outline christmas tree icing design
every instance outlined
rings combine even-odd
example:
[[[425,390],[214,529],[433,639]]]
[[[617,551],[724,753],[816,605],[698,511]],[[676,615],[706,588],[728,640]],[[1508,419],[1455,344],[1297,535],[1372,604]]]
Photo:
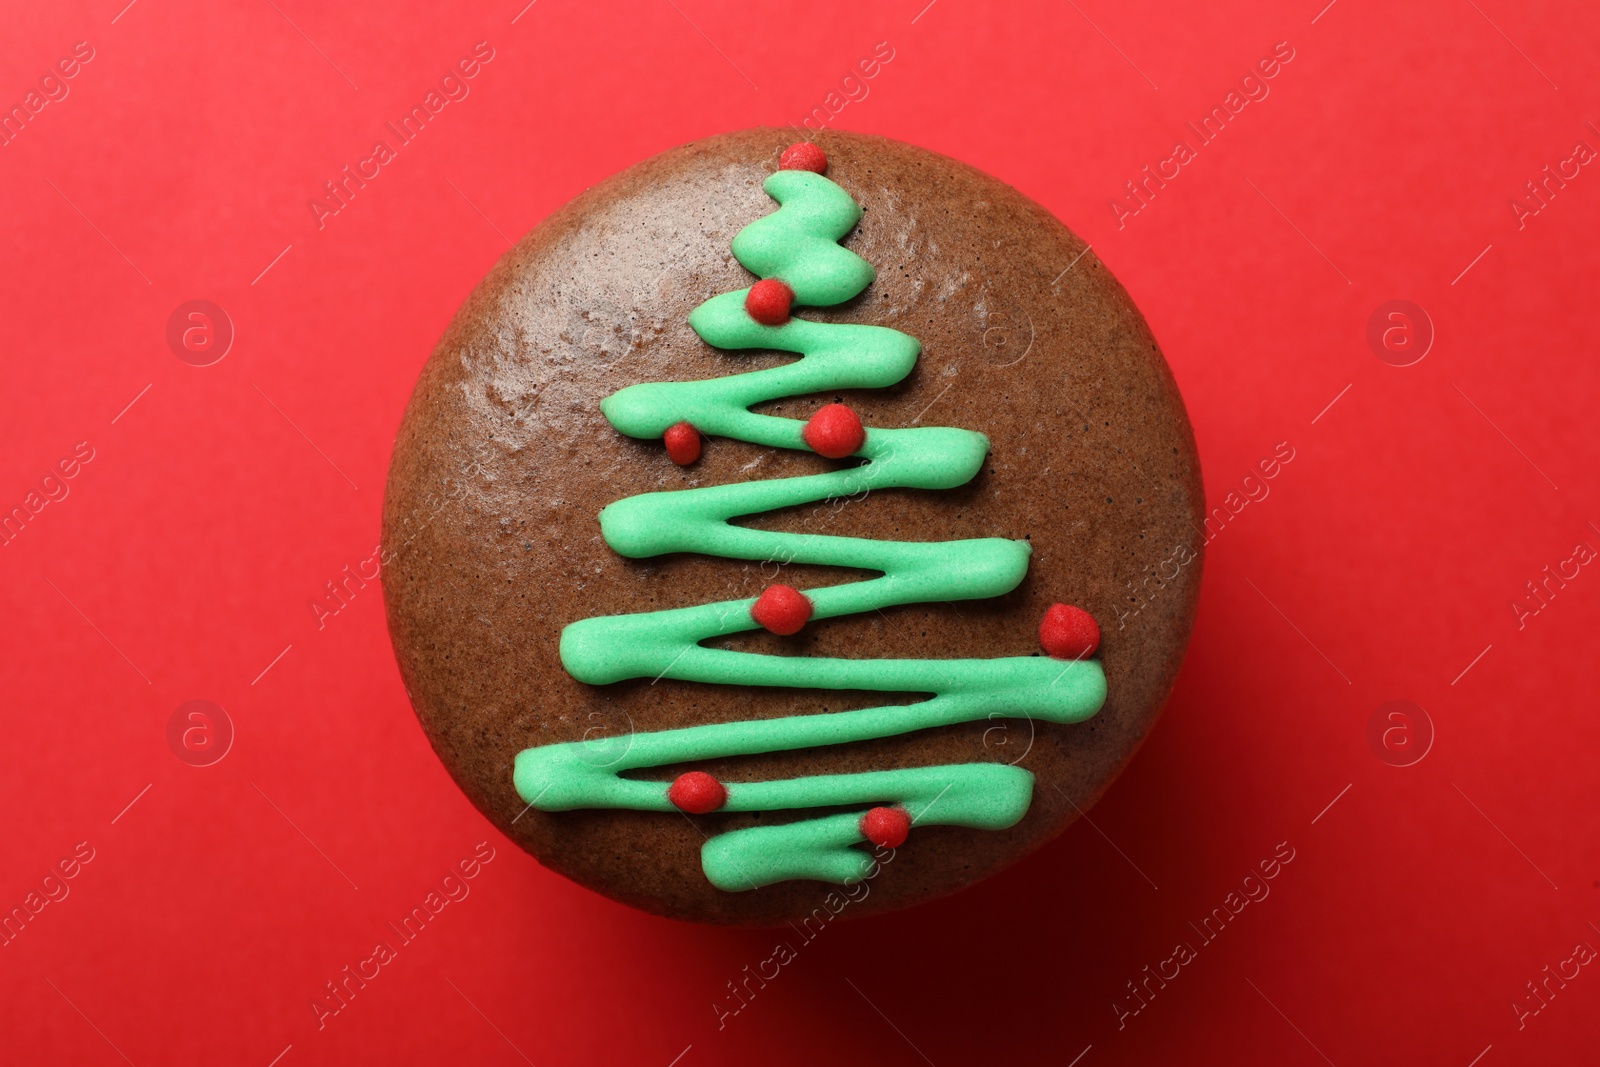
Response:
[[[712,885],[733,892],[798,878],[848,884],[867,876],[873,860],[862,843],[899,847],[913,825],[949,825],[999,831],[1018,823],[1030,805],[1034,775],[1020,766],[983,762],[760,781],[721,781],[694,770],[669,783],[629,773],[726,757],[847,744],[944,725],[1010,717],[1074,724],[1096,714],[1105,699],[1105,678],[1093,653],[1099,632],[1086,612],[1055,604],[1040,625],[1047,656],[935,660],[780,656],[704,647],[702,641],[759,628],[790,634],[811,622],[898,605],[996,597],[1017,588],[1025,576],[1031,549],[1026,541],[992,538],[926,543],[777,532],[732,525],[740,517],[893,487],[941,490],[961,486],[979,474],[990,444],[982,433],[955,428],[866,429],[844,404],[827,404],[807,422],[751,412],[750,407],[773,399],[892,386],[910,373],[921,349],[918,340],[883,326],[816,322],[790,316],[790,306],[833,307],[861,293],[874,278],[873,267],[840,244],[862,214],[852,197],[823,174],[827,162],[813,145],[790,148],[763,188],[781,207],[737,233],[731,251],[760,280],[749,289],[715,296],[690,313],[689,324],[706,343],[725,351],[780,351],[802,357],[786,365],[704,381],[635,384],[604,399],[600,409],[616,431],[637,439],[663,439],[672,460],[691,464],[699,455],[701,434],[866,461],[820,474],[632,496],[607,505],[598,517],[605,542],[628,559],[692,552],[735,560],[814,564],[877,572],[880,577],[803,591],[773,584],[760,597],[573,622],[560,635],[561,662],[575,680],[597,686],[638,678],[666,678],[707,684],[935,695],[918,703],[635,733],[597,759],[591,742],[558,743],[524,750],[515,759],[514,784],[523,801],[542,811],[605,808],[668,812],[794,812],[799,818],[716,834],[702,848],[702,867]],[[808,816],[806,809],[844,807],[852,811]]]

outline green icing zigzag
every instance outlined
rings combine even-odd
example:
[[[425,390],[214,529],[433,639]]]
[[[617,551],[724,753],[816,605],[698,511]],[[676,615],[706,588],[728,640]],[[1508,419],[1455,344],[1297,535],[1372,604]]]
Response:
[[[545,812],[597,807],[674,812],[664,782],[621,777],[626,772],[724,757],[847,743],[961,722],[1011,716],[1071,724],[1092,716],[1104,704],[1105,682],[1099,663],[1030,656],[955,660],[867,660],[774,656],[702,647],[705,640],[758,628],[746,599],[646,613],[583,619],[564,628],[560,649],[563,666],[580,682],[599,685],[635,678],[667,678],[711,684],[935,694],[921,703],[642,733],[607,744],[607,759],[596,758],[593,742],[562,743],[524,750],[515,759],[514,783],[525,802]],[[946,489],[964,485],[980,471],[990,444],[984,435],[961,428],[868,429],[859,466],[811,476],[639,495],[611,503],[598,516],[606,544],[630,559],[689,552],[741,560],[828,565],[881,572],[878,578],[807,590],[817,620],[904,604],[994,597],[1013,590],[1025,577],[1030,551],[1027,542],[988,538],[926,544],[773,532],[730,525],[739,517],[891,487]],[[994,763],[974,763],[760,782],[727,782],[726,812],[849,806],[856,811],[722,833],[704,844],[701,863],[710,882],[725,890],[744,890],[795,878],[850,884],[867,875],[872,858],[861,849],[860,814],[878,804],[903,804],[914,822],[1002,830],[1020,821],[1030,803],[1034,776],[1024,768]],[[681,420],[705,433],[777,448],[806,449],[799,420],[752,413],[754,404],[785,397],[894,385],[909,374],[921,349],[916,339],[890,328],[791,320],[765,327],[746,314],[744,289],[712,298],[690,313],[690,325],[704,341],[721,350],[778,350],[803,356],[785,366],[706,381],[634,384],[605,399],[600,408],[619,433],[654,440]],[[873,267],[838,243],[860,219],[860,207],[834,181],[805,170],[779,170],[763,184],[781,209],[745,227],[731,243],[736,258],[753,273],[789,284],[797,305],[834,306],[860,293],[874,279]]]

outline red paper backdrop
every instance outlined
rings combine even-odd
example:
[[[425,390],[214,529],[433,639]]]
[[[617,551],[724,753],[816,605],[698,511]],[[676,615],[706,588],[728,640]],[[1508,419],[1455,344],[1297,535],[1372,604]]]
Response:
[[[1600,1032],[1600,977],[1580,963],[1600,941],[1600,852],[1594,839],[1595,683],[1600,576],[1573,558],[1579,543],[1599,547],[1593,305],[1600,177],[1571,158],[1579,141],[1599,149],[1594,10],[1490,1],[1210,4],[722,3],[711,0],[351,5],[100,0],[10,7],[0,41],[0,101],[38,107],[0,150],[8,239],[0,263],[6,354],[0,385],[0,506],[47,503],[0,552],[6,766],[0,908],[55,896],[0,951],[0,1053],[8,1062],[173,1063],[972,1063],[1542,1064],[1588,1060]],[[460,300],[513,239],[584,187],[670,145],[730,128],[801,121],[882,41],[893,55],[831,124],[898,137],[978,165],[1034,197],[1089,240],[1142,306],[1189,402],[1213,504],[1283,441],[1296,456],[1211,544],[1194,644],[1160,728],[1091,817],[1011,872],[949,900],[876,921],[832,924],[720,1028],[713,1006],[788,933],[697,928],[628,911],[546,872],[494,832],[455,789],[416,726],[399,683],[373,583],[319,629],[309,601],[372,554],[391,439],[419,367]],[[480,42],[493,56],[422,133],[320,225],[308,204]],[[311,1004],[483,841],[494,851],[469,888],[322,1026]],[[1281,42],[1294,58],[1132,216],[1110,206]],[[205,368],[179,361],[165,338],[173,310],[197,298],[220,305],[236,333],[225,359]],[[1395,298],[1423,307],[1437,337],[1420,363],[1390,366],[1367,343],[1368,317]],[[168,720],[191,699],[223,707],[235,737],[220,763],[192,767],[169,747]],[[1295,858],[1209,943],[1194,928],[1284,842]],[[1128,990],[1183,940],[1197,955],[1140,1004]],[[1393,699],[1422,707],[1434,739],[1417,714],[1370,741],[1372,715]],[[1524,587],[1547,566],[1570,577],[1535,602]],[[93,459],[40,484],[82,441]],[[79,41],[93,57],[47,79]]]

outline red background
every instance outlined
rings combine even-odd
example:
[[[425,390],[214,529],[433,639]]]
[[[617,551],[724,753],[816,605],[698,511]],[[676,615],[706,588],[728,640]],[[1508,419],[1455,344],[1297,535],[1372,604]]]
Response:
[[[719,3],[712,0],[351,5],[100,0],[9,7],[0,41],[0,102],[17,102],[80,40],[95,56],[0,154],[8,239],[0,260],[0,504],[11,509],[81,440],[95,457],[0,553],[5,752],[0,908],[15,908],[80,841],[95,857],[0,955],[0,1057],[19,1063],[329,1063],[966,1063],[1540,1064],[1588,1059],[1600,1033],[1600,976],[1584,969],[1520,1027],[1513,1003],[1582,941],[1600,947],[1600,852],[1593,835],[1595,641],[1600,581],[1585,568],[1520,628],[1511,600],[1582,541],[1599,547],[1593,303],[1600,180],[1587,166],[1520,228],[1509,198],[1596,133],[1597,14],[1583,6],[1444,0],[1403,10],[1372,0],[1254,4]],[[720,1031],[710,1004],[773,948],[774,933],[699,928],[634,913],[555,877],[501,839],[456,791],[407,710],[373,584],[319,630],[307,602],[373,550],[390,443],[417,371],[457,305],[512,239],[585,187],[661,149],[720,130],[801,120],[881,40],[895,56],[833,122],[941,150],[1011,182],[1083,234],[1143,308],[1188,400],[1213,504],[1284,440],[1297,457],[1212,543],[1193,646],[1161,726],[1090,818],[1009,873],[943,902],[874,921],[834,924]],[[496,52],[458,101],[320,230],[306,204],[480,40]],[[310,1002],[484,839],[498,851],[471,889],[320,1030]],[[1269,88],[1120,230],[1108,203],[1281,40],[1296,52]],[[1296,859],[1122,1029],[1113,1002],[1285,840]],[[202,369],[179,362],[164,340],[168,315],[192,298],[221,304],[238,334],[226,359]],[[175,759],[165,729],[175,707],[196,698],[222,705],[237,734],[223,761],[201,769]],[[1373,309],[1401,297],[1425,307],[1438,337],[1420,364],[1387,366],[1364,339]],[[1393,767],[1367,739],[1373,710],[1398,698],[1424,707],[1437,737],[1422,761]]]

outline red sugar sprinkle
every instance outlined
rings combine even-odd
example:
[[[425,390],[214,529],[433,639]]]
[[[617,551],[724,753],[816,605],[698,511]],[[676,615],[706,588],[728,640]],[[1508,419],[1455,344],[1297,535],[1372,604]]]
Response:
[[[669,458],[675,463],[681,466],[687,466],[697,461],[701,454],[702,443],[698,430],[688,422],[678,422],[666,430],[663,436],[663,441]]]
[[[670,802],[679,809],[691,814],[706,814],[717,810],[725,804],[727,799],[727,790],[716,778],[706,772],[692,771],[681,775],[668,787],[667,795]]]
[[[859,826],[862,835],[870,842],[880,847],[899,848],[907,839],[912,822],[907,811],[902,807],[873,807],[862,816]]]
[[[861,448],[865,440],[866,432],[858,416],[846,404],[834,403],[820,408],[808,421],[801,434],[805,442],[813,451],[830,459],[841,459],[851,455]]]
[[[792,145],[781,154],[778,168],[788,170],[806,170],[821,174],[827,170],[827,158],[821,149],[809,142],[800,142]]]
[[[1059,659],[1076,660],[1090,656],[1097,648],[1100,638],[1098,625],[1090,614],[1078,607],[1057,603],[1048,608],[1041,621],[1039,631],[1040,646],[1051,656]]]
[[[752,618],[765,629],[782,637],[796,634],[810,618],[813,612],[813,605],[808,597],[788,585],[774,584],[765,589],[750,610]]]
[[[794,297],[792,289],[780,280],[769,278],[757,282],[750,288],[745,301],[745,307],[748,314],[759,323],[770,326],[779,326],[788,321]]]

